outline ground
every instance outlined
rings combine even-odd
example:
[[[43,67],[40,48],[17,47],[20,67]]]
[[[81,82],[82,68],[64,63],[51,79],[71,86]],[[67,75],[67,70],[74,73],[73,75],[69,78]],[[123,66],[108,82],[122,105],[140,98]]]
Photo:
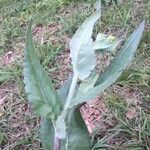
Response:
[[[26,29],[29,18],[32,16],[34,20],[33,33],[36,45],[36,51],[39,57],[41,63],[52,79],[55,86],[58,89],[67,78],[68,74],[72,71],[70,63],[69,51],[68,44],[69,40],[75,31],[89,14],[93,11],[94,0],[78,2],[75,1],[62,3],[63,0],[50,1],[46,0],[16,0],[12,1],[6,0],[0,0],[0,29],[1,33],[0,38],[0,144],[0,148],[4,150],[31,150],[42,149],[38,132],[40,119],[33,113],[24,91],[23,77],[22,72],[23,50],[25,46],[25,41]],[[150,148],[150,90],[150,44],[149,46],[150,38],[149,31],[150,25],[148,20],[150,16],[149,12],[150,2],[145,0],[124,0],[118,4],[111,4],[103,6],[102,13],[101,22],[97,23],[94,33],[102,32],[103,33],[114,35],[119,38],[125,39],[144,18],[146,21],[146,27],[134,61],[123,74],[116,83],[94,100],[82,106],[81,112],[90,133],[96,128],[97,128],[94,139],[94,149],[110,149],[149,150]],[[101,62],[97,68],[102,69],[108,65],[110,57],[107,53],[101,59],[100,57]]]

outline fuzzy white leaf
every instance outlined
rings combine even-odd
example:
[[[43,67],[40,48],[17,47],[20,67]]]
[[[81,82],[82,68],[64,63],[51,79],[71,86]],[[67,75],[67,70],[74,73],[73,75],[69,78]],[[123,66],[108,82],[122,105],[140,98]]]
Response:
[[[69,43],[71,53],[70,56],[71,56],[74,73],[82,80],[86,79],[91,73],[91,72],[94,68],[96,64],[95,53],[92,48],[93,43],[92,38],[91,39],[93,29],[95,22],[99,19],[100,15],[100,10],[98,10],[88,18],[85,21],[82,25],[76,32],[72,39],[71,38],[70,45]]]

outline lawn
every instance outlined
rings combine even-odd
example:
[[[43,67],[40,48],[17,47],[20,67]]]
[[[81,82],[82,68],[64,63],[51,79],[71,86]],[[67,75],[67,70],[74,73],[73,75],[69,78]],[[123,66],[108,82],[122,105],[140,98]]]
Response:
[[[93,10],[94,0],[78,1],[72,0],[72,2],[60,0],[0,0],[0,29],[1,33],[0,38],[0,149],[5,150],[37,150],[43,149],[40,142],[39,131],[38,133],[40,118],[34,114],[25,94],[24,89],[23,76],[22,72],[23,60],[26,36],[27,25],[30,17],[34,19],[33,32],[36,48],[36,52],[44,69],[48,72],[57,90],[64,82],[72,69],[70,62],[68,43],[70,39],[76,30],[82,23],[86,17],[90,15]],[[103,4],[102,11],[101,21],[98,22],[95,28],[94,34],[101,32],[106,34],[115,36],[121,39],[125,40],[141,21],[145,19],[146,23],[145,30],[133,63],[128,68],[122,75],[114,85],[104,92],[95,100],[82,106],[81,112],[86,123],[89,131],[93,130],[95,121],[98,125],[98,130],[96,130],[93,136],[93,150],[99,149],[122,150],[150,150],[150,63],[150,12],[150,2],[147,0],[124,0],[121,2],[115,3]],[[109,54],[105,54],[99,58],[100,62],[97,67],[100,71],[107,66],[110,61],[111,57]]]

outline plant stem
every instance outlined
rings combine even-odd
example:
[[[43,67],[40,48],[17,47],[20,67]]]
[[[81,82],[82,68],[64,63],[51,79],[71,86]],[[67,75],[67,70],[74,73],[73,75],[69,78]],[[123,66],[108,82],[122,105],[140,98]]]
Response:
[[[56,134],[55,136],[54,141],[54,150],[60,150],[60,143],[61,139],[57,138]]]
[[[75,74],[74,74],[71,85],[69,91],[68,95],[64,109],[61,114],[60,117],[61,118],[58,118],[56,122],[57,122],[56,125],[62,123],[61,124],[65,123],[66,116],[68,115],[70,105],[71,101],[74,96],[77,83],[78,79],[78,76]],[[61,139],[59,138],[58,137],[56,133],[57,133],[57,128],[55,131],[54,149],[55,150],[60,150],[60,143]],[[64,127],[62,130],[64,129],[65,131]],[[60,121],[61,119],[61,122]]]
[[[70,88],[69,92],[66,103],[64,110],[67,110],[69,107],[72,99],[75,93],[75,89],[77,84],[78,78],[79,77],[75,74],[74,74]]]

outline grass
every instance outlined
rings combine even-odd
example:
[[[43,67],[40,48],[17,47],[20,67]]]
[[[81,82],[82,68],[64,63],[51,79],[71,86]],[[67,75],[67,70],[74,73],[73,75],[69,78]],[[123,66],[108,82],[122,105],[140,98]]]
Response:
[[[0,58],[3,58],[7,52],[12,51],[19,56],[16,61],[9,65],[0,65],[0,98],[6,97],[0,111],[4,112],[0,119],[0,144],[3,149],[42,149],[39,140],[38,132],[39,124],[39,119],[33,114],[29,105],[28,105],[24,90],[22,71],[22,64],[23,50],[25,42],[25,37],[28,20],[31,15],[34,19],[34,28],[41,26],[42,27],[46,27],[52,23],[57,24],[63,27],[52,34],[52,35],[48,32],[46,36],[51,39],[52,38],[57,41],[53,44],[50,39],[44,45],[37,41],[36,40],[37,53],[43,66],[50,74],[61,69],[55,61],[60,54],[68,48],[63,40],[64,40],[63,36],[70,38],[83,21],[90,13],[93,9],[94,0],[92,1],[87,1],[77,2],[75,1],[62,3],[60,0],[53,1],[43,0],[0,0],[0,11],[2,12],[0,18],[0,29],[1,33],[0,38]],[[125,38],[129,35],[141,20],[146,19],[146,28],[136,56],[136,58],[132,66],[127,70],[124,73],[117,82],[118,85],[130,87],[137,90],[143,102],[138,117],[130,120],[126,118],[124,114],[129,108],[120,96],[112,94],[109,95],[106,100],[107,105],[116,117],[118,122],[117,126],[114,128],[109,130],[105,136],[97,139],[94,143],[94,149],[125,149],[134,150],[141,149],[150,150],[150,130],[149,107],[147,107],[149,104],[150,76],[150,72],[149,68],[150,64],[149,59],[150,55],[149,50],[150,46],[148,42],[149,36],[149,24],[148,20],[149,16],[149,8],[150,4],[148,0],[140,3],[136,3],[131,0],[126,0],[123,4],[118,5],[114,4],[102,8],[102,17],[101,22],[98,23],[96,27],[95,33],[102,32]],[[114,139],[123,138],[124,141],[121,146],[116,146],[110,143],[110,138]],[[56,79],[55,83],[60,81]]]

